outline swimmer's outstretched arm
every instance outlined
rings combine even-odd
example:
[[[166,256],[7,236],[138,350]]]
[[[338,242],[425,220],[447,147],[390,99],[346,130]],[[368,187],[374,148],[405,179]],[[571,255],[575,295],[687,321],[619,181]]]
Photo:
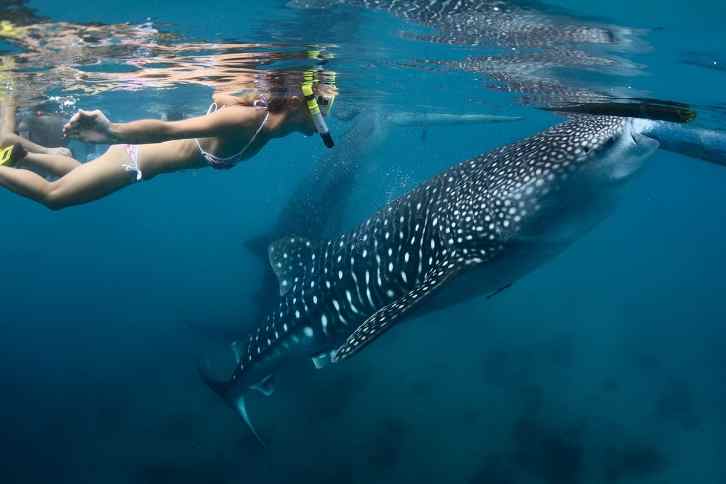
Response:
[[[179,121],[147,120],[141,120],[124,123],[112,123],[100,110],[90,111],[78,111],[64,127],[64,135],[89,143],[110,144],[118,143],[137,144],[159,143],[176,139],[183,139],[232,135],[241,128],[255,128],[259,123],[259,111],[253,108],[242,106],[233,106],[207,115]]]

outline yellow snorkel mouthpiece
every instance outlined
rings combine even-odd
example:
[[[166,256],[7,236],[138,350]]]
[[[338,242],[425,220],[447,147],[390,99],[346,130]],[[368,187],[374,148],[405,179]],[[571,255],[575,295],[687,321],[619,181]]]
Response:
[[[0,166],[12,166],[18,162],[24,160],[28,153],[20,143],[16,143],[9,146],[0,149]]]
[[[22,32],[20,28],[16,28],[12,22],[3,19],[0,23],[0,37],[11,38],[16,38],[21,36]]]
[[[316,130],[321,137],[326,147],[331,148],[334,146],[334,142],[328,128],[313,90],[313,73],[307,71],[304,75],[304,81],[301,87],[308,109],[314,123]]]
[[[9,160],[12,153],[12,146],[7,147],[0,150],[0,166],[5,165]]]

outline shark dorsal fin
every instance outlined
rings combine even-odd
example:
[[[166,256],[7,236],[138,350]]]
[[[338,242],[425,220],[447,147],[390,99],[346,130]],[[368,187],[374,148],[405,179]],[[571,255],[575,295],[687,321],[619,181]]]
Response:
[[[302,237],[293,236],[280,239],[272,243],[268,250],[268,254],[269,262],[278,279],[280,286],[280,295],[283,296],[287,293],[296,281],[296,279],[302,279],[306,265],[310,262],[313,256],[314,252],[313,244],[308,240]]]

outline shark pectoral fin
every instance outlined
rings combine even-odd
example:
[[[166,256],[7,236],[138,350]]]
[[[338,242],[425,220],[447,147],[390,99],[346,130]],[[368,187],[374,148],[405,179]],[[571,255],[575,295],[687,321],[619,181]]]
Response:
[[[258,391],[267,397],[270,396],[274,393],[274,379],[273,375],[269,375],[258,383],[252,386],[251,388]]]
[[[322,369],[326,367],[330,364],[335,352],[324,352],[319,354],[312,357],[313,366],[317,369]]]
[[[280,286],[280,295],[283,296],[288,292],[295,282],[296,278],[301,279],[307,266],[315,256],[315,250],[312,243],[305,238],[292,236],[284,238],[272,243],[268,250],[268,254],[269,262],[278,279]]]
[[[440,267],[432,268],[425,276],[423,282],[406,294],[380,309],[363,322],[332,355],[331,362],[337,363],[352,356],[369,344],[396,322],[407,312],[431,294],[450,278],[459,273],[463,266],[450,261]]]

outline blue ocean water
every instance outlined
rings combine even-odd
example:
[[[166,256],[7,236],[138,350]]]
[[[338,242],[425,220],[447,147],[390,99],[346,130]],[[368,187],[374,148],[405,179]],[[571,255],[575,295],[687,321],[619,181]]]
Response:
[[[252,396],[247,405],[268,446],[262,450],[237,417],[198,379],[198,356],[231,332],[247,330],[264,311],[258,292],[270,269],[244,243],[267,232],[326,151],[318,139],[293,136],[272,143],[251,161],[231,171],[174,174],[138,184],[92,204],[55,213],[2,190],[2,251],[0,255],[0,428],[0,482],[209,483],[260,482],[491,483],[726,482],[724,402],[726,287],[724,167],[661,150],[624,192],[618,211],[558,257],[492,299],[483,298],[406,322],[346,363],[318,372],[311,365],[288,368],[280,374],[273,397]],[[429,40],[432,26],[380,10],[339,4],[313,10],[275,2],[106,1],[98,2],[34,0],[22,6],[53,22],[151,25],[183,42],[273,44],[262,52],[321,49],[334,55],[323,67],[338,72],[338,111],[489,113],[522,116],[522,122],[474,126],[386,127],[377,146],[365,152],[349,190],[326,202],[327,210],[341,212],[340,229],[349,230],[384,204],[449,166],[536,132],[563,119],[524,100],[510,79],[496,79],[502,68],[483,73],[442,67],[443,62],[537,51],[538,46]],[[545,16],[556,15],[588,25],[616,26],[626,40],[609,45],[576,45],[591,55],[617,60],[610,68],[592,70],[586,65],[556,65],[549,79],[621,98],[655,98],[691,104],[697,112],[696,125],[724,130],[724,22],[726,6],[705,0],[664,7],[663,2],[580,2],[564,1],[516,3]],[[117,121],[154,117],[175,110],[191,116],[205,112],[212,90],[198,83],[83,93],[50,76],[46,90],[67,103],[58,110],[67,117],[77,108],[100,108]],[[341,117],[330,122],[338,138],[356,122]],[[259,65],[260,71],[300,67],[292,61]],[[114,72],[110,55],[97,69]]]

